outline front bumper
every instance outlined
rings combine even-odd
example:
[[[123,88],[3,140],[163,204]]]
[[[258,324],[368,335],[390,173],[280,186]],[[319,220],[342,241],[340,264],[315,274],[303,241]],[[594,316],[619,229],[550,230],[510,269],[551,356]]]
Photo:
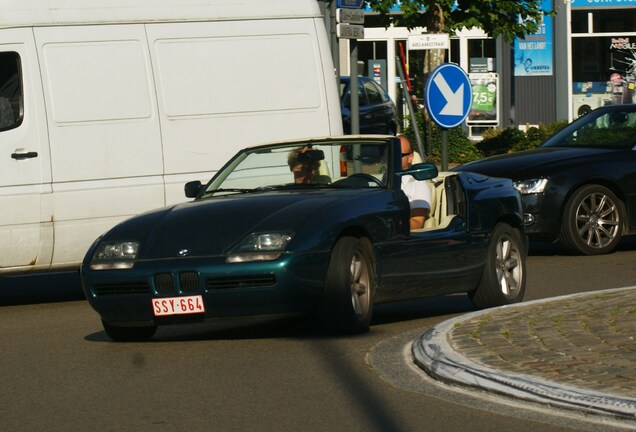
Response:
[[[560,209],[552,203],[553,200],[545,194],[528,194],[521,196],[523,212],[524,214],[525,230],[530,239],[539,240],[552,241],[558,239],[560,228]]]
[[[329,252],[300,254],[287,254],[275,261],[228,264],[224,262],[224,258],[185,258],[136,262],[131,270],[90,270],[85,264],[82,268],[82,284],[87,300],[106,323],[125,325],[159,325],[218,318],[227,318],[287,314],[306,314],[312,312],[322,292],[329,256]],[[202,295],[205,308],[205,314],[177,315],[156,318],[153,311],[152,298]]]

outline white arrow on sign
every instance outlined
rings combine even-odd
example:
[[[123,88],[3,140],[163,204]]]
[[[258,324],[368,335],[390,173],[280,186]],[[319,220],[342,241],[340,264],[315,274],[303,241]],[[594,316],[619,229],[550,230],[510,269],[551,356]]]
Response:
[[[440,112],[439,114],[443,115],[460,116],[464,115],[463,107],[464,91],[464,84],[462,83],[458,89],[454,93],[441,73],[438,73],[433,80],[446,100],[446,104]]]

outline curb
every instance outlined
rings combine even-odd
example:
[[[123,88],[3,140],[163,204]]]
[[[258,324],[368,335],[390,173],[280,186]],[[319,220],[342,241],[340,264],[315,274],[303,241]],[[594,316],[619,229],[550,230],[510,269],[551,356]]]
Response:
[[[598,292],[588,292],[566,296],[533,301],[470,313],[438,324],[413,341],[412,352],[414,363],[434,378],[447,383],[469,387],[478,388],[519,399],[528,400],[590,414],[600,414],[622,419],[636,419],[636,399],[632,398],[620,397],[563,385],[559,385],[528,375],[499,371],[476,363],[455,351],[448,341],[448,333],[459,323],[504,308],[523,308],[568,298],[583,296]],[[611,292],[624,290],[625,288],[604,291]]]

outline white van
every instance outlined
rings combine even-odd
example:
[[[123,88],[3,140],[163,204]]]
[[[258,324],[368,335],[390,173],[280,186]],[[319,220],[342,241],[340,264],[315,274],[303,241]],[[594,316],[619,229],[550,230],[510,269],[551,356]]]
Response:
[[[93,239],[122,219],[146,210],[185,200],[183,185],[190,180],[206,180],[240,148],[269,141],[342,134],[337,85],[324,23],[316,0],[240,0],[189,0],[182,6],[180,0],[3,0],[0,4],[0,273],[77,267]]]

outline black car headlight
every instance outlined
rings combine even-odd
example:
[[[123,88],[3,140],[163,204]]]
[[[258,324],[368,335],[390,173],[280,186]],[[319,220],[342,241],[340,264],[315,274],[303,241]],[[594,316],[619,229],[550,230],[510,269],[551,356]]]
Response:
[[[89,265],[90,270],[128,269],[132,268],[137,257],[139,249],[139,243],[134,241],[121,241],[119,242],[105,242],[98,244]]]
[[[513,183],[514,187],[523,195],[540,193],[544,192],[545,189],[548,183],[548,179],[544,178],[540,178],[538,179],[532,179],[521,181],[517,181]]]
[[[268,261],[277,259],[284,251],[292,236],[291,234],[287,233],[271,232],[273,233],[253,233],[248,236],[231,251],[226,258],[226,262],[231,263],[236,263],[256,261]]]

